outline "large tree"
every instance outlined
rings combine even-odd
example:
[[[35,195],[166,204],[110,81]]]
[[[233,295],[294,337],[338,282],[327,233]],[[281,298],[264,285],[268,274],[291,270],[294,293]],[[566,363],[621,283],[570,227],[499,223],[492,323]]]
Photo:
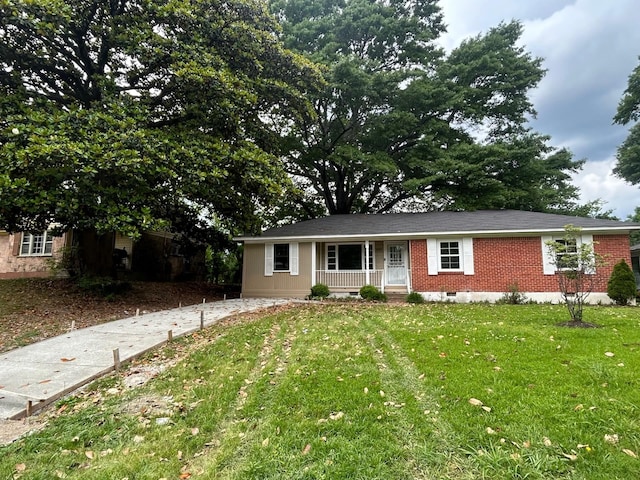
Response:
[[[631,125],[629,133],[626,139],[618,149],[617,154],[617,164],[614,171],[617,175],[633,184],[640,184],[640,123],[637,122],[640,118],[640,64],[632,72],[628,79],[628,84],[623,96],[618,105],[617,112],[614,118],[614,122],[623,125]]]
[[[272,0],[271,8],[282,23],[286,46],[325,66],[326,88],[312,98],[315,114],[283,130],[289,136],[287,168],[299,188],[297,197],[289,197],[288,214],[301,207],[303,216],[360,212],[382,212],[399,209],[468,208],[514,208],[538,210],[567,209],[574,205],[578,190],[569,184],[570,174],[581,168],[568,151],[550,148],[547,138],[526,129],[526,120],[536,113],[527,95],[544,75],[540,59],[534,58],[518,45],[522,28],[518,22],[501,24],[482,35],[466,40],[447,56],[435,41],[446,30],[436,0],[328,0]]]
[[[53,0],[45,2],[0,0],[0,228],[11,231],[37,231],[55,225],[61,230],[74,229],[124,233],[135,237],[148,228],[165,228],[210,238],[239,231],[258,231],[261,223],[255,212],[278,199],[289,181],[276,155],[277,135],[272,126],[308,111],[305,93],[321,80],[313,64],[284,48],[278,37],[278,25],[259,0],[233,0],[222,2],[203,0]]]

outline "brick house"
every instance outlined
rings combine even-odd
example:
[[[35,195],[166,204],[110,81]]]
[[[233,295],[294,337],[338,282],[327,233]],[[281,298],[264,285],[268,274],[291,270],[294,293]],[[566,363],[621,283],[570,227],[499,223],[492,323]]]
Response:
[[[0,279],[13,278],[41,277],[50,275],[52,263],[60,257],[67,241],[67,236],[53,236],[48,232],[34,234],[22,233],[10,234],[4,231],[0,231]]]
[[[314,284],[325,283],[333,294],[356,294],[362,285],[372,284],[389,293],[419,292],[428,300],[445,300],[461,302],[498,300],[513,284],[530,299],[537,301],[558,301],[559,296],[556,272],[545,242],[562,238],[565,226],[570,224],[582,229],[576,242],[593,244],[595,252],[606,259],[607,264],[595,271],[595,288],[588,300],[595,302],[611,302],[606,293],[606,285],[614,265],[622,258],[631,264],[629,232],[640,229],[640,224],[607,220],[511,210],[494,211],[409,213],[368,215],[336,215],[271,229],[256,237],[244,236],[235,239],[244,243],[242,292],[244,296],[285,297],[306,297]]]

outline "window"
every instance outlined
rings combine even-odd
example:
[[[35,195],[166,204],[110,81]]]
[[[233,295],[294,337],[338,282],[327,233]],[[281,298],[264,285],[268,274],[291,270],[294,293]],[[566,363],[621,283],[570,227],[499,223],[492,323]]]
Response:
[[[460,243],[457,241],[441,241],[439,244],[439,256],[440,270],[452,270],[459,271],[461,268],[461,254]]]
[[[441,272],[448,273],[450,272],[461,273],[465,275],[475,275],[473,237],[465,237],[455,239],[446,239],[427,238],[427,267],[428,275],[437,275]]]
[[[35,234],[23,233],[20,249],[20,255],[25,256],[48,256],[52,255],[53,236],[47,231],[40,234]]]
[[[576,239],[557,239],[553,240],[558,244],[558,249],[556,257],[556,263],[559,269],[574,269],[578,267],[578,252]]]
[[[295,276],[299,275],[299,246],[298,242],[277,244],[271,243],[264,243],[264,276],[273,276],[274,272],[280,272],[278,273],[288,272],[290,276]]]
[[[337,245],[327,245],[327,270],[364,270],[365,244],[339,244]],[[368,266],[369,271],[374,269],[374,246],[370,243],[369,247]]]
[[[290,265],[289,244],[274,244],[274,271],[287,271],[290,269]]]

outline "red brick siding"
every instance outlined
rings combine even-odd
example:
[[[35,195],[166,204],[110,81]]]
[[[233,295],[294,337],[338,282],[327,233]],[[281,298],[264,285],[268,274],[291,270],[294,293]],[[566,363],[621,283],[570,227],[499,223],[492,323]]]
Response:
[[[506,292],[510,284],[517,283],[520,291],[527,292],[554,292],[559,289],[555,276],[543,274],[541,237],[505,237],[503,238],[473,238],[473,247],[475,275],[465,275],[461,273],[440,273],[436,275],[428,275],[427,264],[427,247],[426,240],[411,240],[412,289],[420,292],[462,292],[466,291],[477,292]],[[623,258],[630,264],[630,249],[628,235],[594,235],[595,252],[605,257],[607,265],[597,269],[595,292],[606,292],[606,285],[614,265]]]

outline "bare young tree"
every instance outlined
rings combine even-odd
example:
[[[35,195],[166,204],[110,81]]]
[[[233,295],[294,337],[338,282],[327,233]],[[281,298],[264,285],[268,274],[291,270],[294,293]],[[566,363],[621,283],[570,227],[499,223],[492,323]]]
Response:
[[[597,267],[604,265],[604,259],[599,255],[595,253],[593,243],[582,242],[581,229],[572,225],[566,225],[563,237],[546,243],[550,257],[550,261],[555,268],[560,292],[563,300],[568,309],[573,324],[583,324],[583,308],[587,298],[593,290],[596,278],[595,272]]]

